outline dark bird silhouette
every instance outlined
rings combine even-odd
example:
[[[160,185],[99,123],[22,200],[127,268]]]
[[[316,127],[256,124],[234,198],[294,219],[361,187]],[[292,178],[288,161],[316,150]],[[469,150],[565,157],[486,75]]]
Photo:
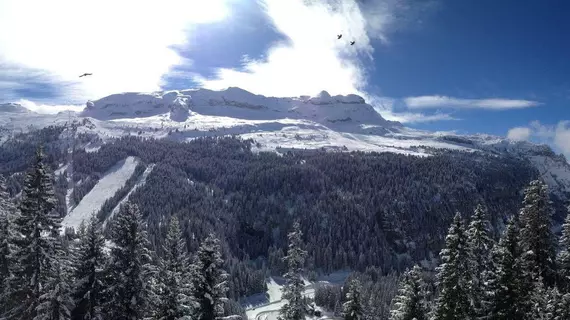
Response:
[[[343,34],[339,34],[338,36],[337,34],[337,39],[341,39],[342,35]]]
[[[350,44],[350,45],[354,45],[355,43],[355,41],[351,41]]]
[[[91,73],[85,73],[79,76],[80,77],[89,76],[93,74]]]

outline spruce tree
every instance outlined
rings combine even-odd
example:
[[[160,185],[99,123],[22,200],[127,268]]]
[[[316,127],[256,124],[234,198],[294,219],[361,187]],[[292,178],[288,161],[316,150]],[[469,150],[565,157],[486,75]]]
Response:
[[[71,319],[71,309],[73,306],[73,301],[70,296],[69,278],[64,266],[65,262],[64,260],[58,260],[51,264],[50,265],[52,276],[47,284],[45,292],[40,297],[40,302],[34,320],[67,320]]]
[[[222,316],[224,312],[223,305],[226,300],[227,284],[227,274],[222,268],[224,262],[221,255],[221,249],[219,241],[212,233],[203,241],[196,254],[190,271],[191,287],[192,288],[191,295],[195,305],[193,320],[213,320]]]
[[[523,207],[520,212],[521,231],[520,232],[521,246],[524,253],[523,258],[525,266],[530,273],[531,278],[535,281],[541,276],[546,286],[554,285],[556,278],[555,265],[555,257],[554,236],[551,230],[551,217],[552,213],[547,186],[543,181],[536,180],[531,182],[529,186],[525,191],[525,195],[523,203]]]
[[[13,241],[13,250],[11,258],[14,263],[12,270],[13,275],[10,282],[11,292],[11,301],[17,302],[10,311],[11,319],[34,319],[37,314],[37,309],[40,305],[41,297],[48,292],[49,285],[54,269],[53,264],[58,258],[60,243],[59,234],[61,226],[61,218],[55,214],[54,209],[56,205],[56,200],[51,177],[48,171],[48,167],[44,162],[44,155],[41,148],[37,150],[34,166],[26,176],[24,183],[21,202],[19,206],[20,214],[15,218],[14,225],[15,237]]]
[[[170,222],[163,249],[164,255],[161,260],[159,268],[158,303],[156,318],[159,320],[177,320],[182,317],[190,314],[189,307],[189,299],[185,294],[185,282],[188,276],[187,266],[188,262],[187,255],[184,242],[177,218],[173,217]]]
[[[10,293],[9,284],[9,280],[11,273],[10,269],[12,264],[10,259],[11,253],[11,242],[14,238],[12,222],[15,216],[16,211],[15,207],[8,194],[4,177],[0,174],[0,317],[9,310],[9,297]]]
[[[363,319],[363,308],[361,298],[361,285],[359,281],[355,279],[352,279],[349,285],[349,289],[346,295],[346,300],[343,304],[343,308],[342,315],[344,320],[359,320]]]
[[[562,233],[560,238],[559,243],[560,252],[558,253],[557,260],[559,277],[559,281],[560,287],[563,293],[570,293],[570,207],[569,205],[567,215],[564,223],[562,226]]]
[[[101,224],[96,216],[92,214],[87,227],[80,228],[79,237],[79,244],[73,261],[75,282],[72,295],[75,305],[71,313],[72,320],[98,320],[102,319],[103,293],[105,286],[104,280],[106,275],[104,273],[107,262],[107,256],[104,252],[105,241],[102,233]]]
[[[127,320],[139,320],[148,315],[153,305],[152,297],[153,291],[152,284],[153,268],[150,263],[151,259],[147,234],[143,226],[139,209],[135,204],[127,203],[120,210],[113,227],[112,234],[113,246],[111,250],[109,277],[110,277],[110,284],[105,293],[108,300],[105,305],[106,319]]]
[[[467,232],[469,251],[469,296],[474,319],[480,319],[485,318],[488,312],[488,299],[487,294],[488,290],[487,286],[492,266],[490,253],[493,245],[493,241],[490,236],[490,224],[487,218],[487,214],[485,209],[482,205],[478,205],[475,210],[468,228]]]
[[[570,319],[570,293],[566,293],[560,295],[556,309],[555,318],[555,320],[563,320]]]
[[[458,212],[455,216],[446,238],[446,245],[440,254],[442,263],[438,268],[437,283],[440,293],[436,303],[436,309],[434,315],[434,320],[443,320],[466,319],[471,315],[468,293],[467,290],[469,281],[468,276],[469,258],[467,250],[467,238],[461,216]]]
[[[518,226],[516,218],[512,217],[509,221],[499,243],[493,251],[495,266],[491,281],[490,289],[491,291],[490,319],[497,320],[523,319],[526,310],[525,303],[526,294],[523,292],[522,281],[524,274],[521,262],[521,256],[522,252],[519,243],[520,232]]]
[[[303,248],[302,232],[298,220],[293,223],[293,229],[288,235],[289,244],[287,254],[285,258],[288,267],[288,271],[284,276],[286,282],[282,290],[282,297],[288,302],[281,308],[279,320],[300,320],[305,319],[306,306],[303,298],[304,284],[302,277],[302,273],[307,253]]]
[[[392,320],[428,320],[428,312],[426,304],[426,296],[425,284],[422,278],[421,268],[416,264],[412,269],[407,271],[403,276],[397,296],[393,299],[393,307],[390,318]]]

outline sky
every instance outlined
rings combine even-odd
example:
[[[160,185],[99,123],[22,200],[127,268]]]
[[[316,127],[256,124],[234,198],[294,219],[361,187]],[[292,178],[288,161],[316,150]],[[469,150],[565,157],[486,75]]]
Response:
[[[0,102],[21,102],[33,109],[47,111],[76,108],[88,101],[118,92],[168,90],[202,87],[216,89],[236,86],[257,94],[272,96],[314,95],[324,89],[333,95],[355,93],[361,95],[386,119],[399,121],[414,128],[471,134],[484,133],[549,144],[558,152],[570,156],[570,28],[570,2],[562,0],[541,1],[449,0],[146,0],[97,1],[76,0],[0,0]],[[91,72],[93,76],[78,78],[83,72]]]

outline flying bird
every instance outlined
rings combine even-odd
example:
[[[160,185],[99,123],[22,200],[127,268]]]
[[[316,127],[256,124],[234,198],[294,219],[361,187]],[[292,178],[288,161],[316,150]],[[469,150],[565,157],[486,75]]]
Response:
[[[80,77],[89,76],[93,74],[91,73],[85,73],[79,76]]]
[[[350,45],[354,45],[355,43],[355,41],[351,41],[350,44]]]
[[[342,35],[343,34],[339,34],[338,36],[337,34],[337,39],[341,39]]]

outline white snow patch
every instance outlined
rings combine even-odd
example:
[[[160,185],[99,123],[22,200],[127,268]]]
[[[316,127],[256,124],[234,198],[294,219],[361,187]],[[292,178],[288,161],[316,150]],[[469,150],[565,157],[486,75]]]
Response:
[[[88,194],[84,196],[80,203],[67,214],[63,220],[63,226],[66,227],[78,228],[82,221],[87,220],[94,213],[98,212],[105,201],[113,196],[125,183],[132,175],[139,161],[133,157],[128,157],[121,161],[111,168],[98,182]]]

